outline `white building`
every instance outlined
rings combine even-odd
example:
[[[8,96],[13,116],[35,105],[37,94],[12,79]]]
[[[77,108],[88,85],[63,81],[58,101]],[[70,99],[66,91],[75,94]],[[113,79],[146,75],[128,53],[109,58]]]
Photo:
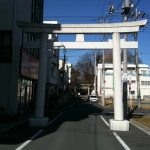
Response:
[[[72,67],[71,63],[67,62],[66,61],[65,67],[66,75],[65,80],[66,78],[66,83],[71,83],[71,65]]]
[[[71,63],[67,62],[65,64],[64,68],[63,67],[64,63],[63,65],[64,61],[63,60],[59,60],[59,68],[60,72],[63,72],[61,73],[60,74],[60,78],[59,82],[60,84],[59,85],[62,89],[62,86],[60,85],[65,84],[65,88],[66,90],[66,85],[70,83],[71,83]],[[64,84],[63,82],[64,79]],[[62,70],[64,69],[64,71]]]
[[[51,91],[50,93],[52,94],[55,90],[56,93],[54,94],[58,94],[57,90],[58,92],[59,76],[59,49],[48,49],[47,56],[47,73],[46,82],[49,88],[47,89]],[[58,35],[56,34],[48,34],[48,40],[57,41],[58,41]],[[48,24],[58,24],[58,21],[43,21],[43,23]]]
[[[150,81],[149,66],[145,64],[139,64],[139,73],[140,87],[141,99],[143,99],[150,98]],[[136,65],[132,64],[128,64],[127,67],[128,85],[128,98],[137,99],[137,87],[136,70]],[[114,89],[113,71],[113,64],[105,64],[105,78],[104,76],[105,82],[104,86],[105,92],[105,96],[106,98],[110,98],[113,97]],[[98,95],[101,96],[102,94],[103,83],[102,80],[103,76],[102,75],[102,64],[98,64],[98,68],[97,83],[97,87]],[[123,73],[123,65],[121,65],[122,75]]]

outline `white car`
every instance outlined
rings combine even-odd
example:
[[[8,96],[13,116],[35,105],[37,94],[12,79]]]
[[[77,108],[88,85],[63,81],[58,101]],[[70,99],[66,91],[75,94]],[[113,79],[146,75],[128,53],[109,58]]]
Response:
[[[98,100],[97,96],[94,96],[92,95],[88,97],[88,101],[93,102],[98,102]]]

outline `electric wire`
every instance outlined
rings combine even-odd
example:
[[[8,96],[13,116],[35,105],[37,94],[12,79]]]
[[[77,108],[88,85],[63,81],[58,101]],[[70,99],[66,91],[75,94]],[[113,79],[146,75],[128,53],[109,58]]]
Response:
[[[88,22],[88,21],[90,22],[92,18],[97,18],[99,17],[100,19],[100,16],[45,16],[43,17],[48,19],[51,18],[56,18],[60,20],[58,21],[72,21],[76,22],[74,21]],[[117,16],[114,12],[113,15],[108,15],[108,13],[105,17],[106,19],[106,17],[110,18],[110,21],[115,21],[113,20],[118,19],[122,18],[122,17],[118,15]],[[103,14],[106,3],[106,0],[105,0],[103,4],[103,6],[101,2],[101,4],[94,4],[91,6],[97,6],[95,5],[99,6],[98,5],[102,6],[101,13],[101,17],[102,15]],[[150,33],[150,32],[148,32],[150,28],[144,28],[144,30],[142,30],[138,31],[143,33],[141,34],[145,33],[143,34],[147,34]],[[92,4],[86,4],[84,5],[72,5],[73,6],[88,6]],[[121,3],[124,1],[122,0],[121,1],[118,6],[117,9],[118,10],[121,5]],[[135,7],[139,4],[140,0],[138,0],[138,1],[135,6]],[[150,17],[150,15],[146,15],[146,18],[149,19]],[[112,2],[112,0],[109,0],[109,6]],[[60,6],[66,6],[66,5],[59,5]],[[114,0],[113,3],[117,2]],[[71,5],[67,5],[68,6],[72,6]],[[97,21],[95,20],[97,19],[93,20],[93,21]],[[71,56],[67,56],[65,57],[69,57]],[[57,4],[56,6],[58,6]],[[72,19],[73,18],[75,19]]]

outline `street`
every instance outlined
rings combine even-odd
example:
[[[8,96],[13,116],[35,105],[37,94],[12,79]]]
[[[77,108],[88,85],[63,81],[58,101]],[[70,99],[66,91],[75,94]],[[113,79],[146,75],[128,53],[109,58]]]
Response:
[[[109,128],[109,119],[113,117],[113,113],[108,109],[104,108],[97,103],[91,103],[86,101],[86,98],[80,98],[75,101],[61,110],[57,110],[57,114],[55,118],[50,122],[48,127],[44,128],[29,128],[27,122],[23,124],[17,126],[5,132],[0,134],[0,149],[11,150],[22,150],[20,149],[27,150],[108,150],[106,149],[117,150],[149,150],[150,148],[150,135],[147,134],[130,124],[130,132],[125,132],[111,131]]]

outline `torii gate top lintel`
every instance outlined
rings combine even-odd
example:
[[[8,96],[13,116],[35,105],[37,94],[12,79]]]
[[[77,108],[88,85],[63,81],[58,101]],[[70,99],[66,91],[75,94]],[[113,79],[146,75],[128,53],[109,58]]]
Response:
[[[112,33],[116,32],[123,33],[129,33],[138,32],[139,28],[145,26],[147,22],[147,19],[143,20],[130,22],[114,23],[98,24],[50,24],[38,23],[34,23],[18,21],[17,20],[17,24],[18,26],[23,28],[24,30],[24,32],[36,33],[40,33],[45,32],[51,34],[53,33],[58,34],[93,34],[108,33]]]

